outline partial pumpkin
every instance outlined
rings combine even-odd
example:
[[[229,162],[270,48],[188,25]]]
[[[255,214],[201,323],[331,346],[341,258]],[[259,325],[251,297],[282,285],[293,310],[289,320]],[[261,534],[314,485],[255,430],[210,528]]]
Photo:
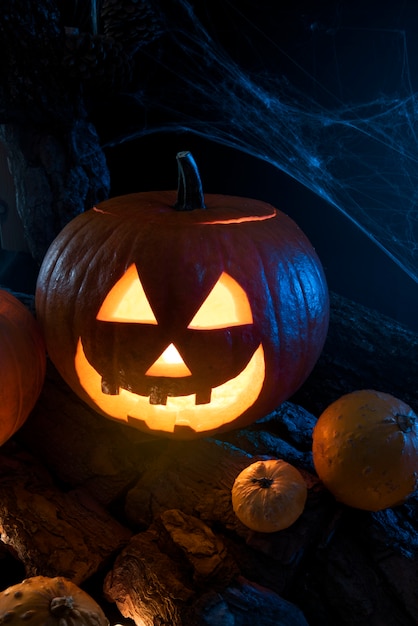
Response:
[[[190,439],[244,426],[265,415],[294,393],[309,375],[322,350],[328,327],[329,307],[328,292],[322,266],[310,242],[291,219],[268,204],[244,198],[210,194],[203,197],[198,170],[190,153],[179,153],[179,191],[146,192],[113,198],[74,218],[53,241],[41,267],[36,292],[36,308],[51,359],[70,387],[88,404],[106,416],[150,433]]]
[[[319,418],[313,432],[313,461],[317,474],[327,488],[337,500],[349,506],[365,510],[376,511],[403,503],[418,488],[418,431],[417,416],[409,405],[389,394],[372,390],[358,390],[342,396],[325,409]]]
[[[285,529],[292,525],[302,515],[307,499],[307,485],[302,475],[294,466],[280,459],[270,459],[256,462],[245,468],[236,478],[232,489],[232,504],[234,512],[240,521],[250,529],[258,532],[269,533]]]
[[[16,297],[4,290],[0,290],[0,445],[2,445],[23,425],[37,401],[45,380],[46,360],[45,344],[39,327],[33,315]]]
[[[110,626],[108,621],[100,606],[85,592],[69,580],[62,577],[51,578],[42,576],[34,576],[8,588],[0,593],[0,623],[15,626],[27,623],[33,626]]]

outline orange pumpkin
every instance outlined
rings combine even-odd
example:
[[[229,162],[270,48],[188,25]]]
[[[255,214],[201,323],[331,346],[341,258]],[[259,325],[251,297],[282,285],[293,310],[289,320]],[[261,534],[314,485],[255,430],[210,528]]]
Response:
[[[52,243],[40,270],[36,294],[37,315],[44,332],[50,358],[71,388],[88,404],[105,415],[150,433],[189,439],[243,426],[261,418],[296,391],[313,369],[326,339],[329,309],[328,292],[322,266],[310,242],[291,219],[268,204],[244,198],[202,194],[198,173],[190,153],[179,154],[180,176],[179,191],[136,193],[108,200],[72,220]]]
[[[359,390],[342,396],[325,409],[319,418],[313,432],[313,461],[318,476],[337,500],[350,506],[366,510],[375,511],[394,506],[403,502],[418,488],[418,432],[417,417],[409,405],[391,395],[373,390]]]
[[[294,466],[280,459],[270,459],[256,462],[245,468],[236,478],[232,489],[232,504],[234,512],[242,523],[254,531],[268,533],[277,531],[287,528],[295,522],[303,512],[307,497],[307,488],[305,480],[299,471]]]
[[[44,382],[46,363],[45,345],[38,325],[33,315],[15,296],[4,290],[0,290],[0,445],[10,438],[24,423],[34,406],[39,396]]]
[[[51,578],[43,576],[34,576],[8,588],[0,593],[0,623],[12,626],[28,623],[32,626],[109,626],[109,622],[98,604],[85,592],[69,580],[62,577]]]

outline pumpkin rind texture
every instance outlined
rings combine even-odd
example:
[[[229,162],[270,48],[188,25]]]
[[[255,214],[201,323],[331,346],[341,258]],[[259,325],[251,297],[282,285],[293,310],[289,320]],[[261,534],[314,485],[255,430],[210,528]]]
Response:
[[[269,533],[285,529],[292,525],[301,515],[305,507],[307,496],[307,488],[305,480],[299,470],[292,465],[280,459],[269,459],[255,462],[243,470],[236,478],[231,492],[233,509],[239,520],[250,529],[258,532]]]
[[[313,432],[313,459],[316,472],[323,483],[338,501],[355,508],[372,511],[376,511],[395,506],[404,502],[418,488],[418,431],[417,416],[409,405],[389,394],[373,390],[358,390],[342,396],[325,409],[318,419]]]
[[[41,576],[34,576],[8,588],[0,593],[0,624],[8,624],[13,626],[24,623],[29,623],[33,626],[109,626],[109,623],[101,608],[92,597],[68,579],[61,577],[52,578]]]
[[[32,410],[39,396],[45,379],[46,359],[45,345],[40,328],[34,316],[16,297],[4,290],[0,290],[0,445],[4,444],[24,423]]]
[[[321,264],[309,240],[289,217],[264,202],[236,197],[206,194],[205,209],[175,211],[176,191],[136,193],[113,198],[76,217],[61,232],[48,250],[39,274],[36,293],[36,311],[46,339],[49,356],[68,385],[96,411],[151,434],[187,439],[245,426],[267,414],[296,391],[310,373],[323,348],[328,328],[329,306],[327,285]]]

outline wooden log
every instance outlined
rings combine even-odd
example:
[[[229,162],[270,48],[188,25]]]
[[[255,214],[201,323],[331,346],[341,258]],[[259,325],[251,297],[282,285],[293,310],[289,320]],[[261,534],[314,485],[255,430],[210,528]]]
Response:
[[[137,527],[149,526],[154,519],[169,509],[180,509],[191,515],[199,513],[204,520],[223,520],[224,524],[233,527],[235,522],[230,503],[230,492],[234,479],[243,468],[251,463],[252,456],[228,444],[209,439],[203,439],[192,442],[171,441],[162,454],[155,457],[134,487],[127,494],[125,501],[125,511],[130,522]]]
[[[418,394],[416,380],[416,367],[418,348],[418,334],[412,331],[390,318],[335,293],[331,293],[331,315],[328,336],[321,356],[308,379],[290,400],[296,404],[300,405],[317,417],[333,401],[343,394],[358,389],[374,389],[388,393],[403,400],[418,413]]]
[[[47,576],[64,576],[79,584],[104,567],[110,560],[127,542],[132,533],[119,523],[85,491],[80,489],[67,492],[61,491],[45,468],[32,456],[18,448],[16,443],[10,441],[0,450],[0,525],[2,542],[24,566],[26,576],[42,575]]]
[[[416,560],[417,552],[409,556],[400,552],[397,546],[390,542],[388,532],[384,525],[376,523],[376,514],[343,508],[343,513],[333,533],[328,540],[312,551],[310,559],[305,560],[292,590],[291,597],[298,598],[297,604],[302,608],[310,624],[314,625],[333,626],[337,624],[343,626],[413,626],[417,624],[418,603],[417,590],[418,581]],[[404,506],[398,509],[397,519],[403,518],[405,514]]]
[[[153,626],[158,623],[176,626],[201,626],[205,624],[259,624],[263,626],[307,626],[307,622],[299,609],[270,590],[254,584],[240,576],[237,567],[219,535],[215,535],[201,520],[177,510],[170,510],[162,514],[148,530],[135,536],[116,560],[114,567],[105,579],[104,590],[107,599],[116,603],[123,616],[133,619],[138,626]]]
[[[105,579],[104,592],[107,599],[111,602],[115,602],[123,615],[134,620],[136,624],[141,624],[145,626],[152,626],[156,623],[169,624],[173,626],[181,626],[181,618],[179,612],[179,603],[190,601],[194,594],[191,581],[187,581],[181,567],[158,547],[158,536],[155,530],[151,529],[135,536],[117,559],[114,567]]]
[[[193,443],[193,450],[185,444],[177,443],[167,449],[142,476],[140,481],[127,496],[127,508],[130,515],[136,514],[144,525],[158,529],[158,516],[163,517],[174,505],[205,522],[217,536],[221,536],[241,575],[285,599],[295,601],[311,624],[354,626],[380,626],[386,624],[412,626],[418,619],[418,597],[416,593],[418,582],[418,543],[416,537],[418,513],[418,493],[402,506],[375,513],[352,509],[337,503],[313,476],[302,469],[309,486],[308,502],[302,516],[289,529],[271,534],[255,533],[245,528],[234,518],[229,493],[233,473],[256,458],[226,442],[205,440]],[[119,597],[130,597],[132,582],[125,579],[125,588],[119,587]],[[216,624],[215,613],[210,619],[207,624]],[[260,626],[270,623],[260,618]],[[187,587],[196,593],[195,584]],[[218,597],[219,608],[225,604]],[[137,567],[134,557],[132,567]]]
[[[297,605],[288,601],[274,593],[269,589],[250,581],[241,576],[223,591],[216,594],[207,592],[193,608],[193,612],[183,623],[194,626],[228,624],[233,624],[237,626],[245,626],[255,624],[259,626],[309,626],[303,613]]]
[[[237,546],[232,540],[230,548],[240,566],[241,573],[249,578],[256,573],[258,582],[281,594],[290,583],[297,570],[297,564],[312,543],[316,543],[330,523],[335,513],[335,506],[332,499],[313,475],[301,468],[308,486],[308,500],[304,512],[292,527],[279,533],[264,534],[251,531],[240,522],[233,512],[231,498],[231,491],[234,480],[241,470],[260,457],[252,455],[226,442],[208,439],[192,442],[172,442],[160,456],[156,458],[138,482],[127,494],[125,508],[127,517],[134,528],[148,527],[157,518],[170,509],[180,509],[186,514],[195,516],[228,537],[231,532],[239,539]],[[258,556],[254,560],[254,550]]]
[[[222,434],[218,438],[235,446],[251,455],[266,455],[283,459],[314,474],[312,455],[312,432],[317,419],[302,407],[289,402],[285,402],[268,415],[244,429],[232,431]]]

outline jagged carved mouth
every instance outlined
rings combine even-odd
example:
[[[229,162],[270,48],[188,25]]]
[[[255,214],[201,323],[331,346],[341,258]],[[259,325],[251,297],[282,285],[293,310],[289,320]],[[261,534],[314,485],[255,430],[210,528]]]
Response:
[[[172,395],[165,389],[151,389],[148,396],[139,395],[122,388],[117,388],[117,393],[112,394],[104,393],[102,387],[102,378],[89,362],[85,355],[81,338],[79,338],[75,360],[75,369],[81,385],[96,407],[110,417],[132,424],[133,421],[144,422],[149,429],[169,432],[173,432],[176,426],[187,426],[198,433],[218,428],[222,425],[233,421],[254,404],[261,392],[265,377],[265,362],[262,344],[258,346],[245,368],[234,378],[210,390],[209,398],[199,397],[199,393],[182,396]]]
[[[125,387],[116,386],[102,377],[101,380],[101,389],[102,393],[111,396],[119,396],[124,390],[135,396],[147,397],[151,405],[167,405],[167,401],[169,397],[180,397],[185,394],[180,392],[180,387],[183,379],[164,377],[156,378],[153,382],[148,385],[146,394],[137,393]],[[195,404],[199,405],[211,403],[212,389],[209,385],[201,388],[194,394],[195,398]]]

